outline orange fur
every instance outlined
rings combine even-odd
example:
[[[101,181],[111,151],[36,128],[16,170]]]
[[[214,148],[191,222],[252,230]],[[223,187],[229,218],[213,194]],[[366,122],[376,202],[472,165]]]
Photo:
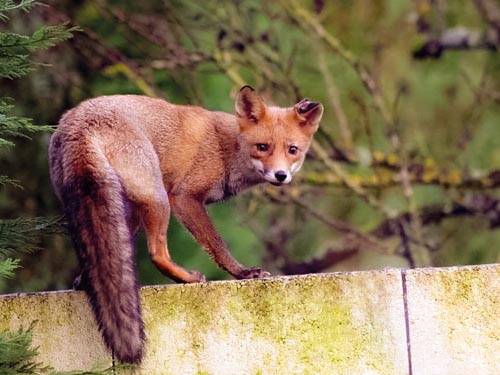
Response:
[[[238,279],[266,277],[269,273],[258,268],[246,268],[233,258],[208,217],[205,204],[229,198],[242,190],[262,182],[277,184],[289,183],[301,166],[313,135],[317,129],[323,112],[322,104],[304,100],[289,108],[268,107],[252,88],[244,86],[236,101],[236,115],[206,110],[198,107],[175,105],[160,99],[129,95],[97,97],[84,102],[64,115],[51,140],[49,150],[51,179],[55,190],[63,205],[82,270],[81,285],[87,292],[106,342],[121,361],[139,363],[143,355],[143,332],[134,266],[133,237],[139,227],[145,228],[151,260],[163,274],[179,282],[200,282],[206,280],[200,272],[186,270],[172,261],[167,248],[166,232],[171,212],[186,227],[220,267]],[[124,328],[128,331],[121,334],[116,332]]]

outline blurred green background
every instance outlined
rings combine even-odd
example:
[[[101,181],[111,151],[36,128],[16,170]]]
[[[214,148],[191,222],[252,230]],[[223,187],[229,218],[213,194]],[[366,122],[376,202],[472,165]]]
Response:
[[[0,80],[1,94],[16,99],[16,113],[33,118],[35,124],[56,124],[62,113],[86,98],[107,94],[132,93],[163,97],[174,103],[187,103],[232,112],[235,95],[243,84],[252,84],[269,103],[289,107],[305,96],[326,105],[321,128],[299,177],[288,187],[260,186],[228,202],[211,206],[209,210],[217,228],[237,259],[247,266],[261,266],[276,274],[282,274],[397,267],[417,267],[499,262],[500,186],[500,11],[500,2],[495,0],[253,1],[150,1],[58,0],[27,13],[15,13],[1,28],[27,35],[41,25],[67,22],[82,29],[70,40],[35,55],[35,60],[43,64],[23,80]],[[0,218],[31,217],[52,217],[61,214],[48,177],[47,148],[50,132],[36,134],[32,140],[16,139],[16,148],[0,149],[0,174],[20,181],[24,189],[0,185]],[[1,283],[0,291],[30,291],[69,288],[78,271],[76,257],[66,234],[42,236],[37,252],[24,256],[15,278]],[[201,270],[210,279],[227,278],[174,219],[167,234],[173,259],[187,268]],[[143,284],[169,282],[151,265],[142,233],[137,240],[139,274]]]

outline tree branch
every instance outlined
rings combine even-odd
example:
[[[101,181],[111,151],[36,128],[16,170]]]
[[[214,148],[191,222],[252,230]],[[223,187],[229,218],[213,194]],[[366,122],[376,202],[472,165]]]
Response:
[[[294,262],[285,258],[279,268],[286,274],[299,274],[323,271],[355,255],[360,251],[365,250],[379,251],[384,254],[396,254],[388,249],[380,242],[396,235],[401,238],[402,248],[399,254],[407,259],[411,267],[416,262],[414,251],[411,250],[411,246],[422,246],[427,247],[428,245],[412,237],[408,231],[411,218],[411,214],[407,212],[393,218],[385,220],[375,229],[367,233],[361,233],[354,229],[350,229],[346,222],[339,225],[335,220],[324,216],[305,204],[301,204],[301,208],[324,224],[330,227],[333,222],[335,228],[346,235],[339,246],[341,250],[335,249],[330,249],[323,255],[304,262]],[[444,220],[467,216],[481,216],[488,220],[491,229],[500,228],[500,199],[490,195],[478,193],[470,193],[465,196],[462,202],[456,202],[449,206],[439,206],[425,207],[413,215],[418,215],[422,227],[438,224]]]
[[[447,50],[470,50],[485,49],[494,51],[498,51],[500,47],[500,8],[497,2],[493,0],[473,0],[474,5],[487,25],[485,31],[477,30],[472,30],[462,26],[446,29],[441,25],[437,28],[437,32],[432,32],[432,27],[426,18],[428,12],[420,12],[418,24],[418,31],[423,34],[427,34],[427,40],[413,52],[413,57],[417,59],[424,59],[428,58],[435,59],[440,58]],[[440,9],[441,14],[444,9]]]
[[[304,262],[292,262],[290,261],[286,263],[280,268],[283,273],[289,275],[298,274],[317,273],[325,270],[340,262],[350,258],[360,252],[358,247],[350,248],[348,247],[341,250],[328,250],[323,256]]]
[[[416,59],[424,59],[428,58],[437,59],[441,57],[446,50],[465,50],[486,49],[496,51],[498,47],[498,40],[493,40],[486,35],[476,30],[471,30],[464,27],[455,27],[457,28],[448,29],[443,32],[437,37],[431,37],[421,46],[413,52],[413,57]]]

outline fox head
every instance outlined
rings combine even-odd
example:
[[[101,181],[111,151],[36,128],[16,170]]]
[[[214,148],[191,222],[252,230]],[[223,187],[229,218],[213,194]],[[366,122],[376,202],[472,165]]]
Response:
[[[300,169],[314,134],[317,130],[323,113],[323,107],[321,103],[303,99],[292,107],[287,108],[275,107],[268,107],[251,86],[244,86],[240,91],[235,103],[236,111],[236,116],[240,130],[240,150],[249,156],[258,174],[266,181],[275,185],[288,184]]]

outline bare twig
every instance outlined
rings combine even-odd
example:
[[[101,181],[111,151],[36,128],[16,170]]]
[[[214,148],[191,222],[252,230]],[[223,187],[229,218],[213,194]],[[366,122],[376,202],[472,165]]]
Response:
[[[351,178],[342,168],[339,163],[329,158],[329,156],[320,144],[314,140],[313,141],[311,147],[319,158],[324,164],[328,169],[330,169],[343,185],[351,190],[358,196],[362,199],[385,215],[389,215],[384,206],[373,196],[360,185],[358,180]]]
[[[394,155],[385,156],[376,154],[376,161],[371,165],[385,168],[376,173],[365,175],[353,175],[343,170],[336,161],[330,161],[330,170],[322,172],[312,171],[304,171],[301,175],[301,182],[317,186],[346,186],[366,200],[376,198],[365,195],[369,189],[379,189],[401,185],[403,177],[407,180],[405,184],[416,185],[439,186],[443,188],[453,187],[462,190],[472,189],[479,190],[487,190],[500,187],[500,170],[493,170],[484,176],[473,177],[457,169],[440,169],[432,160],[428,160],[423,163],[408,163],[407,174],[402,176],[401,169],[396,169],[401,165],[398,157]],[[373,207],[378,206],[378,202],[374,202]],[[338,176],[337,169],[342,175]]]
[[[134,82],[141,91],[151,96],[158,96],[154,87],[148,83],[141,73],[137,63],[133,62],[117,49],[106,45],[106,44],[98,34],[90,30],[83,32],[79,32],[74,35],[70,42],[74,47],[78,53],[84,56],[84,62],[94,69],[110,69],[109,73],[121,73]],[[52,7],[40,7],[36,9],[44,18],[58,23],[65,22],[73,26],[74,24],[66,15],[56,10]]]
[[[493,44],[494,44],[497,50],[500,49],[500,6],[498,2],[494,0],[473,0],[473,2],[476,7],[484,20],[488,23],[489,27],[486,33],[486,38]]]
[[[461,202],[454,202],[453,204],[442,206],[431,206],[420,209],[420,219],[423,226],[439,224],[444,220],[465,216],[479,216],[488,220],[490,227],[495,228],[500,227],[500,200],[493,196],[487,194],[477,193],[467,193]],[[379,239],[387,238],[399,234],[397,227],[401,222],[408,222],[410,213],[404,213],[396,217],[383,221],[377,228],[369,233]]]
[[[283,216],[274,218],[271,225],[267,228],[266,233],[263,237],[263,242],[265,246],[267,256],[265,262],[269,262],[272,266],[276,267],[284,274],[303,274],[321,272],[326,270],[340,262],[349,258],[355,255],[359,252],[360,248],[357,244],[351,244],[339,249],[328,249],[325,254],[309,260],[299,262],[297,261],[292,261],[284,249],[284,245],[287,241],[293,231],[292,226],[287,216]],[[346,244],[348,240],[343,240],[342,245]]]
[[[343,46],[339,40],[329,33],[315,17],[296,0],[282,0],[281,3],[283,7],[294,21],[305,30],[310,31],[331,50],[336,53],[354,69],[368,93],[371,95],[375,107],[380,114],[384,123],[388,128],[392,128],[392,120],[381,93],[379,86],[366,67],[349,51]]]
[[[343,147],[350,151],[353,150],[352,134],[348,122],[347,118],[341,104],[337,88],[331,73],[329,72],[324,52],[321,47],[317,46],[318,59],[318,66],[325,82],[325,86],[330,99],[330,103],[334,111],[337,118],[340,131],[342,138],[342,143]]]
[[[294,262],[290,261],[284,264],[281,269],[284,274],[299,274],[316,273],[324,271],[327,269],[340,262],[350,258],[359,252],[359,248],[348,248],[350,247],[339,250],[328,250],[324,255],[305,262]]]

